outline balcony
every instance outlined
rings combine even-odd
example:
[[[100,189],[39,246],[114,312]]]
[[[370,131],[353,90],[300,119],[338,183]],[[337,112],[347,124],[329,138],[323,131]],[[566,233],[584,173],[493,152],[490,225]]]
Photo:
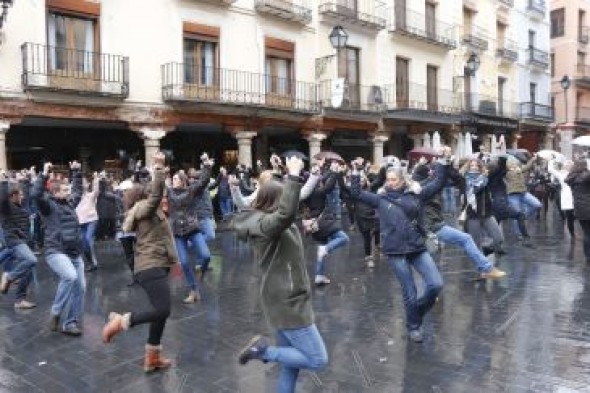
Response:
[[[544,70],[549,67],[550,57],[548,52],[538,49],[534,47],[528,47],[528,64],[537,68]]]
[[[517,118],[519,115],[519,110],[516,103],[504,100],[501,100],[494,96],[490,96],[473,93],[463,93],[463,108],[465,112],[474,113],[491,116],[496,116],[508,118]]]
[[[587,45],[589,41],[589,36],[590,36],[589,32],[590,28],[586,26],[582,26],[579,28],[578,35],[578,42],[583,45]]]
[[[302,24],[309,24],[312,20],[312,10],[309,8],[295,3],[289,0],[256,0],[255,4],[255,8],[258,13],[269,15],[289,21]]]
[[[409,110],[453,114],[461,112],[462,106],[461,95],[451,90],[439,89],[433,88],[427,85],[415,83],[409,83],[406,85],[401,84],[395,85],[388,85],[384,87],[384,91],[388,94],[385,97],[385,104],[388,111],[405,111]]]
[[[31,43],[26,43],[21,46],[23,71],[22,80],[24,91],[50,91],[109,97],[124,98],[128,97],[129,89],[129,58],[124,56],[70,49]]]
[[[336,92],[340,89],[335,88],[335,85],[341,81],[335,80],[324,80],[319,83],[318,89],[320,105],[324,108],[329,108],[338,110],[349,111],[382,112],[386,109],[384,98],[389,94],[380,86],[367,86],[356,84],[350,84],[345,81],[341,100]]]
[[[576,120],[574,121],[581,123],[590,123],[590,107],[582,107],[578,106],[577,108],[576,106]]]
[[[517,44],[514,40],[504,39],[503,42],[499,42],[498,47],[496,53],[497,57],[504,63],[509,64],[515,63],[518,59],[518,49]]]
[[[497,0],[498,6],[498,7],[507,8],[513,8],[514,6],[514,0]]]
[[[376,0],[320,0],[319,10],[319,14],[332,19],[338,22],[345,22],[353,25],[357,25],[371,30],[378,31],[386,28],[386,19],[379,15],[386,15],[386,11],[385,4]]]
[[[530,17],[531,17],[538,20],[543,20],[545,17],[546,12],[547,8],[546,5],[545,0],[528,0],[527,10]]]
[[[554,117],[553,114],[553,109],[551,106],[530,102],[525,102],[520,104],[520,118],[524,120],[525,119],[535,120],[548,122],[552,122]]]
[[[462,37],[463,44],[469,47],[473,50],[479,52],[485,52],[488,48],[489,45],[487,35],[485,30],[477,27],[473,27],[470,31],[465,32]]]
[[[428,18],[423,14],[397,7],[394,12],[393,19],[389,27],[390,32],[422,41],[431,44],[443,47],[449,49],[454,49],[458,46],[455,37],[455,26],[435,19]]]
[[[317,84],[298,81],[288,78],[281,78],[276,76],[242,71],[208,67],[186,67],[181,63],[172,62],[162,65],[162,94],[165,102],[191,102],[251,106],[301,112],[316,112],[318,108],[316,96]]]

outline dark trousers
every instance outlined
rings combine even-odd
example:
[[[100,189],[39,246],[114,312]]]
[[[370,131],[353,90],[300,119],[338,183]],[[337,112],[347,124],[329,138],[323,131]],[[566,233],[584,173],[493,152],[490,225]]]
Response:
[[[133,235],[128,237],[121,237],[119,240],[122,246],[124,251],[125,259],[132,274],[133,274],[134,270],[134,246],[136,238]]]
[[[582,227],[584,239],[583,240],[583,246],[586,259],[587,262],[590,263],[590,220],[579,220],[581,227]]]
[[[380,240],[380,235],[378,230],[370,229],[363,229],[361,232],[363,239],[365,256],[370,256],[372,253],[372,241],[374,238],[375,246],[379,246]]]
[[[155,346],[160,345],[161,340],[167,319],[170,315],[171,305],[170,290],[168,280],[168,273],[169,269],[163,268],[152,268],[138,272],[135,276],[136,280],[146,293],[151,304],[151,308],[143,311],[131,313],[130,326],[133,326],[150,322],[148,344]]]
[[[575,236],[574,225],[574,219],[575,221],[574,212],[572,208],[571,210],[567,210],[563,212],[567,227],[570,234],[572,238]]]

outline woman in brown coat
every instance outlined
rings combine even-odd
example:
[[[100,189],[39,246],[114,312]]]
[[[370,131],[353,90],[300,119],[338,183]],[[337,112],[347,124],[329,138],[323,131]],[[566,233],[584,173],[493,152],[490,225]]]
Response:
[[[127,232],[135,232],[137,237],[135,253],[134,275],[136,280],[145,291],[148,296],[152,307],[148,310],[129,312],[123,314],[113,313],[109,314],[109,321],[103,329],[103,341],[108,344],[115,335],[136,325],[150,323],[149,336],[147,343],[144,364],[144,371],[150,372],[160,368],[168,368],[172,362],[161,355],[161,338],[171,307],[169,286],[167,277],[170,269],[178,260],[173,238],[168,221],[160,206],[164,190],[165,176],[164,164],[165,156],[161,153],[157,153],[154,157],[154,168],[153,177],[148,196],[146,191],[142,196],[138,196],[136,202],[131,204],[123,225],[123,230]]]

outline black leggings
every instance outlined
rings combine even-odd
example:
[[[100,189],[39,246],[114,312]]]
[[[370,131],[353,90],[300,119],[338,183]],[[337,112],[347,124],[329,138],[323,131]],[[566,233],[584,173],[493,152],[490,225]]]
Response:
[[[571,210],[562,211],[565,217],[567,227],[571,237],[573,238],[575,236],[574,225],[574,219],[575,221],[574,213],[573,209]]]
[[[374,242],[376,247],[379,246],[380,242],[380,235],[379,230],[369,229],[365,230],[362,230],[361,233],[363,238],[364,244],[365,257],[366,256],[370,256],[372,253],[372,236],[370,235],[373,235]]]
[[[579,220],[580,224],[582,228],[584,237],[583,242],[583,246],[586,259],[587,262],[590,262],[590,220]]]
[[[135,276],[138,283],[145,291],[151,304],[152,308],[146,311],[135,312],[131,312],[130,327],[140,324],[150,323],[148,344],[155,346],[160,345],[161,340],[167,319],[170,315],[171,305],[170,290],[168,280],[168,268],[151,268],[138,272]]]
[[[119,239],[124,251],[125,257],[125,259],[132,274],[134,271],[134,246],[136,238],[134,237],[123,237]]]

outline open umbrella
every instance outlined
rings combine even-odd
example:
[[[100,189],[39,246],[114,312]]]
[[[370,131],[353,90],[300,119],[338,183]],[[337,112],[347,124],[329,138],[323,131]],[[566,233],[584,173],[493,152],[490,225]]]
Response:
[[[572,142],[572,144],[580,146],[589,147],[590,147],[590,135],[585,135],[574,139]]]
[[[532,156],[532,155],[528,150],[524,149],[507,149],[506,152],[511,155],[517,158],[520,162],[525,163],[529,161]]]
[[[307,160],[308,158],[305,154],[296,150],[289,150],[287,151],[282,153],[281,156],[282,157],[284,158],[295,157],[299,158],[303,160]]]
[[[541,150],[536,154],[540,157],[546,160],[550,160],[554,159],[558,161],[563,161],[565,158],[563,154],[559,152],[552,150]]]
[[[334,152],[330,151],[321,151],[314,156],[314,159],[322,159],[322,158],[328,161],[332,160],[337,161],[344,163],[345,163],[344,159],[338,154]]]

